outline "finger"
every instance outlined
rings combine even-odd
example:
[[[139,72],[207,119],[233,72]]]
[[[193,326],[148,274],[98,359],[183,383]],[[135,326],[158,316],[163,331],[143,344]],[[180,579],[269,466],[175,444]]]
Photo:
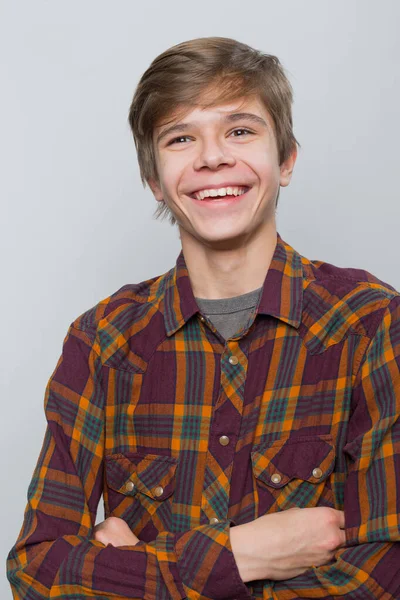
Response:
[[[338,548],[347,546],[346,545],[346,535],[344,530],[340,530],[339,533],[339,537],[340,543],[338,547]]]
[[[345,527],[345,516],[343,511],[335,509],[331,509],[334,511],[335,517],[336,517],[338,526],[342,529],[346,528]]]
[[[97,534],[96,534],[94,538],[95,540],[105,545],[106,545],[106,541],[104,537],[101,533]]]
[[[343,511],[338,511],[339,528],[344,529],[345,527],[345,515]]]
[[[103,530],[106,528],[106,525],[104,521],[95,525],[94,530],[95,532]]]
[[[105,545],[107,545],[108,541],[108,537],[109,537],[107,533],[104,529],[100,529],[94,533],[93,539],[100,542]]]

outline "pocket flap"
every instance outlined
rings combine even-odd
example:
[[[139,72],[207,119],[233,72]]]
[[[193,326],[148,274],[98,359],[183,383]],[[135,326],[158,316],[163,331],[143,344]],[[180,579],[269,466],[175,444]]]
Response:
[[[129,496],[134,496],[137,492],[142,493],[156,500],[161,501],[167,498],[173,493],[175,485],[175,473],[177,465],[177,459],[170,457],[148,454],[129,453],[109,455],[105,457],[105,464],[107,483],[109,487],[122,494]]]
[[[335,461],[335,447],[331,435],[323,435],[319,436],[312,436],[290,437],[284,441],[279,440],[271,444],[265,443],[254,446],[251,455],[254,476],[269,486],[276,488],[281,488],[294,478],[315,483],[323,481],[329,476],[333,469]]]

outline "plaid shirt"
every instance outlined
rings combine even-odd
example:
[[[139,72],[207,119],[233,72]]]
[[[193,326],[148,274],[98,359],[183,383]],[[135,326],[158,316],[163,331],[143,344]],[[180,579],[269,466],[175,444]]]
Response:
[[[160,277],[125,286],[77,318],[68,329],[60,357],[45,390],[46,435],[28,491],[28,501],[20,534],[8,557],[7,571],[14,598],[31,600],[96,598],[197,599],[260,599],[289,600],[297,598],[400,599],[400,294],[365,271],[341,268],[303,258],[278,236],[277,246],[266,277],[260,302],[244,329],[226,342],[197,307],[182,251],[174,268]],[[229,528],[266,514],[295,507],[330,506],[345,511],[347,546],[336,552],[336,560],[287,581],[265,580],[244,584],[240,578],[230,545]],[[106,546],[92,538],[97,508],[102,492],[106,518],[112,515],[124,519],[141,541],[135,546]]]

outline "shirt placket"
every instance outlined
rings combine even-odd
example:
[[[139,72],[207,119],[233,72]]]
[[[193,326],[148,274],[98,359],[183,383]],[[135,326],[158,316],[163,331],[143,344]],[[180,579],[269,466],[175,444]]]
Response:
[[[232,471],[236,446],[239,436],[243,411],[244,391],[248,362],[247,356],[241,349],[237,340],[228,340],[225,345],[221,356],[220,371],[220,392],[213,411],[206,464],[202,501],[203,522],[207,521],[212,524],[227,519]]]

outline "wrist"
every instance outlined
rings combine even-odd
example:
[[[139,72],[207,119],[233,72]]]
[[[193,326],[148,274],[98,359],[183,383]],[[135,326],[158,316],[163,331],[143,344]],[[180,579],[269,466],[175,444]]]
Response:
[[[230,528],[230,542],[234,558],[236,562],[239,574],[244,583],[265,578],[265,562],[257,551],[256,546],[257,541],[256,537],[256,533],[253,526],[254,521],[246,524],[236,526]]]
[[[242,527],[241,525],[230,528],[230,542],[234,559],[235,559],[239,574],[243,582],[246,582],[246,575],[244,567],[245,559],[242,552],[243,542],[243,534],[241,529]]]

